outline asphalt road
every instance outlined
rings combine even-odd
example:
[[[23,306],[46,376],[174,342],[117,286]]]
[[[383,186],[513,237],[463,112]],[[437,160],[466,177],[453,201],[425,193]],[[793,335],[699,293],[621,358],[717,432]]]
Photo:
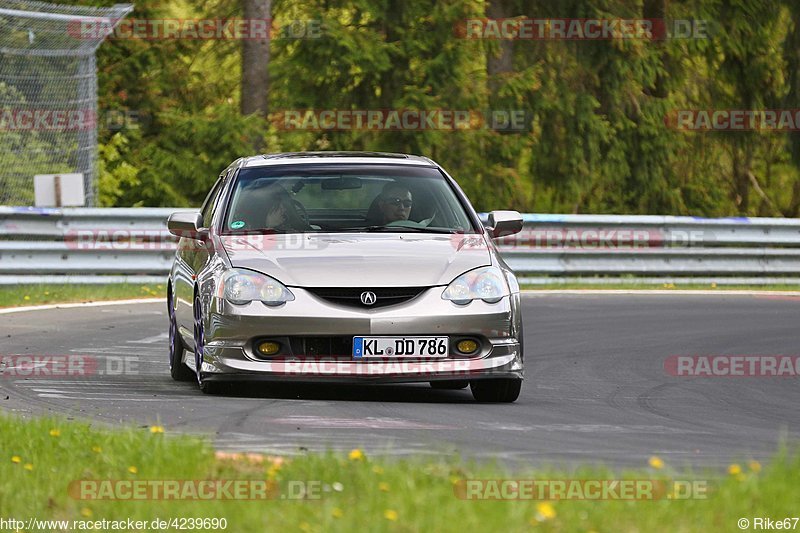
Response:
[[[537,295],[525,295],[526,380],[520,400],[510,405],[476,404],[469,391],[435,391],[427,385],[323,386],[247,385],[224,397],[203,396],[193,383],[173,383],[168,374],[165,304],[159,303],[35,311],[0,316],[0,354],[50,355],[77,354],[97,358],[97,372],[84,377],[0,375],[0,408],[25,415],[51,413],[115,424],[162,424],[167,430],[209,435],[219,449],[293,454],[305,451],[365,449],[368,454],[454,454],[475,459],[496,459],[511,465],[599,463],[615,466],[643,466],[650,455],[659,455],[672,465],[723,466],[734,460],[754,458],[764,461],[774,454],[782,439],[795,443],[800,435],[800,390],[797,377],[675,377],[664,370],[664,360],[672,355],[799,354],[800,297],[773,296],[607,295]]]

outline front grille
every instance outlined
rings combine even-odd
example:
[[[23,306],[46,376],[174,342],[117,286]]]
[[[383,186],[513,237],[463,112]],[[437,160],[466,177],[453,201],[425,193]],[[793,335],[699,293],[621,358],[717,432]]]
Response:
[[[307,290],[316,296],[332,303],[341,305],[366,309],[385,307],[400,304],[409,301],[419,296],[427,287],[400,287],[398,288],[309,288]],[[361,294],[368,291],[374,293],[376,297],[376,302],[372,305],[366,305],[361,302]]]

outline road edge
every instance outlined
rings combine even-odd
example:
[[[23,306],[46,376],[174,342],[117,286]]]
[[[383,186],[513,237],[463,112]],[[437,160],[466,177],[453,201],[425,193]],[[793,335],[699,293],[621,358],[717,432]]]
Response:
[[[166,298],[148,298],[117,300],[110,300],[83,302],[64,303],[33,306],[25,306],[0,308],[0,315],[34,311],[38,311],[58,309],[83,308],[92,307],[129,305],[151,303],[166,302]]]

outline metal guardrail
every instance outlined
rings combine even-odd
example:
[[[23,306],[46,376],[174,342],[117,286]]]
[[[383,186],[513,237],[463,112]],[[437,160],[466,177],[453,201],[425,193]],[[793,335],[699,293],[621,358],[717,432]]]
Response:
[[[602,284],[636,280],[648,283],[686,282],[728,284],[800,284],[800,219],[728,218],[712,219],[666,216],[566,215],[542,215],[526,214],[524,231],[514,236],[498,239],[497,243],[504,257],[523,282],[533,284],[560,284],[572,282]],[[80,283],[134,282],[145,283],[164,281],[175,253],[176,239],[166,231],[166,220],[173,208],[64,209],[0,207],[0,284],[53,282]]]

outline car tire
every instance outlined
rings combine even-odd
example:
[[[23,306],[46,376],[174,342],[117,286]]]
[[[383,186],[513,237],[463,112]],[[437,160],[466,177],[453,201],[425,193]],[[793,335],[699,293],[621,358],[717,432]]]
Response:
[[[218,394],[222,389],[222,383],[218,382],[211,382],[204,378],[201,370],[205,340],[204,327],[204,323],[202,315],[202,308],[200,300],[198,296],[195,297],[193,312],[194,316],[194,331],[196,378],[199,389],[205,394]]]
[[[170,373],[173,380],[183,382],[193,381],[195,376],[191,369],[183,363],[183,356],[186,348],[178,329],[174,306],[174,297],[170,288],[167,293],[169,325],[169,357]]]
[[[475,400],[482,403],[511,403],[517,400],[521,391],[522,379],[509,378],[507,379],[497,379],[475,380],[470,383],[472,393]]]
[[[469,381],[465,380],[446,380],[444,381],[434,381],[430,382],[430,386],[434,389],[443,390],[458,390],[466,388],[469,384]]]

